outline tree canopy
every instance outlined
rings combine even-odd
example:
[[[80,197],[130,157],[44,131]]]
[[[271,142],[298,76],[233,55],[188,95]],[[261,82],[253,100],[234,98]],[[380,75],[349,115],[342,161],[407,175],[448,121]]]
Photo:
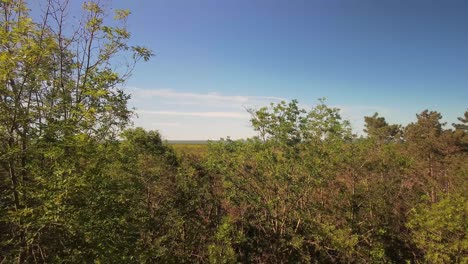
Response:
[[[390,124],[377,113],[364,118],[366,135],[359,137],[352,133],[349,121],[343,119],[338,108],[328,106],[324,99],[304,110],[296,99],[250,110],[252,127],[259,135],[245,140],[223,140],[207,144],[192,151],[185,151],[164,141],[159,132],[131,127],[132,110],[128,106],[129,95],[122,88],[137,61],[150,59],[152,52],[144,47],[129,45],[130,34],[125,26],[130,11],[116,9],[113,20],[100,2],[85,2],[80,23],[70,28],[66,22],[67,1],[48,0],[41,20],[35,21],[29,15],[26,3],[21,0],[0,0],[0,263],[322,263],[468,263],[467,223],[468,165],[468,111],[449,129],[438,112],[426,110],[416,115],[416,121],[407,125]]]

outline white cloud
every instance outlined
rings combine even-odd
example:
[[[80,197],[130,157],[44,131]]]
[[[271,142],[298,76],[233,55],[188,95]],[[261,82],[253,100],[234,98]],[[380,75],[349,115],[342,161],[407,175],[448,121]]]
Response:
[[[140,110],[136,110],[137,114],[163,115],[176,116],[182,116],[203,117],[224,118],[239,118],[244,119],[249,117],[249,115],[245,113],[237,112],[188,112],[166,111],[156,111]]]
[[[150,126],[155,127],[161,127],[165,126],[176,127],[181,127],[182,125],[181,123],[175,122],[152,122],[154,123],[149,123]]]
[[[216,92],[206,93],[198,93],[180,92],[170,89],[144,89],[132,87],[126,88],[132,95],[132,99],[136,102],[143,102],[152,99],[156,99],[164,104],[183,105],[201,105],[207,107],[217,107],[221,106],[225,108],[228,107],[237,107],[241,106],[248,107],[254,107],[258,105],[264,105],[265,103],[278,102],[285,99],[283,98],[267,96],[256,96],[234,95],[224,95]]]
[[[130,87],[125,89],[132,95],[130,102],[130,106],[135,108],[138,117],[133,120],[136,126],[141,126],[147,129],[159,130],[164,137],[171,140],[193,140],[212,139],[216,140],[220,138],[230,136],[234,139],[250,137],[255,134],[249,123],[250,116],[245,109],[252,108],[257,108],[267,105],[271,102],[278,102],[285,99],[276,97],[264,96],[232,95],[227,95],[219,93],[205,93],[183,92],[167,89],[145,89]]]

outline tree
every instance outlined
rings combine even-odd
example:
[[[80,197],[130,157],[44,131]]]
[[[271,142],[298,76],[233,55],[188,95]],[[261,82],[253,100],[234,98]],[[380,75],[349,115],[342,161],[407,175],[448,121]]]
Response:
[[[373,138],[380,142],[390,142],[399,140],[399,137],[401,133],[401,127],[398,125],[389,125],[386,121],[384,117],[379,117],[377,112],[372,116],[368,116],[364,117],[365,121],[365,127],[364,132],[367,133],[369,138]]]
[[[270,140],[289,145],[294,145],[303,142],[314,140],[321,140],[330,137],[351,138],[351,130],[348,120],[342,120],[338,108],[330,108],[325,103],[325,99],[322,97],[317,105],[308,111],[304,109],[300,109],[297,100],[293,100],[287,104],[284,100],[276,105],[272,103],[269,107],[263,107],[259,109],[249,109],[248,111],[251,115],[251,122],[254,129],[259,132],[259,136],[263,141]]]
[[[468,225],[466,220],[468,216],[468,203],[467,198],[459,195],[452,195],[444,198],[434,204],[422,204],[412,211],[411,218],[408,224],[413,233],[413,239],[416,244],[424,253],[424,259],[429,263],[466,263],[468,260],[468,239],[465,234],[468,229]]]
[[[115,137],[120,129],[128,124],[131,112],[127,107],[128,96],[119,86],[128,78],[135,63],[141,59],[148,60],[153,53],[144,47],[127,45],[130,35],[125,26],[129,11],[116,9],[114,26],[108,26],[106,12],[99,2],[84,2],[82,20],[72,28],[66,28],[68,1],[48,0],[40,21],[33,21],[24,0],[1,0],[0,5],[0,155],[2,191],[8,198],[1,201],[2,223],[7,227],[0,232],[1,240],[8,242],[1,248],[8,248],[8,255],[16,258],[20,264],[37,256],[46,254],[38,243],[41,232],[54,225],[53,221],[47,220],[45,206],[62,195],[66,196],[75,185],[59,185],[65,182],[79,184],[79,171],[85,170],[75,151],[78,146],[87,142],[101,142]],[[131,60],[118,69],[118,58],[123,55]],[[42,225],[35,224],[44,221]]]
[[[465,111],[464,116],[465,117],[458,117],[458,119],[461,123],[460,124],[456,124],[454,123],[453,125],[456,129],[463,130],[466,132],[468,131],[468,111]]]
[[[455,129],[454,133],[454,137],[457,138],[457,144],[466,155],[468,152],[468,111],[464,112],[464,117],[458,117],[458,120],[461,122],[457,124],[455,123],[451,125],[453,125]]]
[[[253,109],[249,109],[248,111],[251,115],[251,122],[254,129],[259,132],[260,138],[264,141],[271,139],[289,144],[295,144],[301,141],[302,138],[301,129],[305,121],[304,114],[306,113],[304,109],[299,109],[297,100],[293,100],[287,104],[284,100],[275,105],[271,103],[270,107],[263,107],[257,110]]]
[[[409,124],[405,129],[404,134],[404,139],[407,144],[407,148],[414,161],[414,172],[416,176],[413,178],[419,186],[423,189],[427,196],[431,198],[432,202],[436,202],[438,194],[442,189],[444,177],[443,176],[445,170],[443,161],[445,154],[443,150],[444,137],[443,136],[444,132],[443,127],[445,123],[440,122],[442,115],[437,112],[426,110],[417,115],[417,122]]]
[[[351,233],[351,229],[340,220],[341,215],[329,213],[335,212],[329,199],[336,194],[335,189],[330,186],[341,161],[344,142],[351,142],[351,134],[348,122],[341,120],[338,109],[328,107],[322,99],[318,105],[307,111],[298,107],[298,101],[294,100],[251,111],[253,128],[260,132],[260,138],[244,141],[229,141],[210,145],[209,154],[211,173],[222,176],[225,196],[222,203],[229,217],[231,224],[241,233],[233,232],[228,244],[238,253],[238,262],[269,262],[274,263],[297,262],[349,262],[355,260],[357,255],[354,248],[358,238]]]

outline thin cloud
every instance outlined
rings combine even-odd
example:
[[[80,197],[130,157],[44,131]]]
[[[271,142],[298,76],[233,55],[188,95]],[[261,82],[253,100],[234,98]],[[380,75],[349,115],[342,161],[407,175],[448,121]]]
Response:
[[[137,114],[163,115],[182,116],[202,117],[217,118],[237,118],[244,119],[249,117],[249,115],[245,113],[237,112],[189,112],[167,111],[160,111],[140,110],[136,110]]]
[[[153,127],[181,127],[182,125],[181,123],[177,122],[154,122],[149,124]]]
[[[161,99],[168,100],[165,104],[171,103],[174,104],[201,104],[209,106],[223,105],[224,106],[248,106],[263,105],[270,102],[278,102],[286,99],[283,98],[270,96],[256,96],[234,95],[224,95],[220,93],[212,92],[214,93],[197,93],[181,92],[170,89],[145,89],[130,87],[126,89],[132,94],[132,98],[137,102],[154,99],[161,100]]]

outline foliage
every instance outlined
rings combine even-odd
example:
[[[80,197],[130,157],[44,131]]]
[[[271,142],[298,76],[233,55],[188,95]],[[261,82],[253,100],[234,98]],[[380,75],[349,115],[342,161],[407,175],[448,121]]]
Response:
[[[130,11],[116,10],[113,22],[107,21],[106,10],[97,2],[86,2],[81,23],[71,30],[65,22],[68,1],[49,1],[42,21],[33,21],[28,14],[26,4],[20,0],[0,0],[0,208],[0,263],[260,263],[467,263],[467,253],[468,133],[466,129],[467,111],[452,130],[444,125],[441,113],[426,110],[416,116],[417,120],[405,126],[389,124],[377,114],[365,118],[367,137],[353,135],[348,121],[341,118],[340,110],[326,105],[324,99],[306,110],[295,100],[250,110],[252,126],[259,136],[250,139],[235,141],[228,139],[201,146],[171,146],[162,140],[160,132],[128,127],[132,111],[126,106],[130,97],[120,88],[139,59],[148,60],[153,53],[142,47],[128,45],[130,34],[124,26]],[[121,64],[121,57],[131,60],[130,64]]]
[[[17,263],[58,261],[88,262],[92,260],[126,260],[134,252],[124,246],[138,238],[138,233],[122,227],[138,225],[138,214],[127,207],[139,200],[131,193],[135,186],[131,179],[111,177],[106,173],[112,163],[109,157],[113,150],[113,140],[129,122],[132,113],[127,107],[128,96],[119,87],[128,77],[135,62],[142,58],[146,60],[151,56],[151,52],[143,47],[132,47],[128,45],[129,35],[124,24],[129,12],[118,11],[112,26],[107,26],[105,12],[98,2],[86,2],[83,6],[84,14],[81,21],[73,29],[67,28],[67,1],[47,1],[41,21],[33,21],[29,15],[25,1],[2,0],[0,4],[0,169],[2,198],[0,206],[1,214],[1,241],[0,254],[9,262],[15,259]],[[134,50],[128,65],[119,69],[116,67],[118,58]]]
[[[414,234],[413,238],[417,246],[425,253],[424,257],[427,262],[432,263],[464,263],[468,262],[468,239],[465,234],[468,229],[468,224],[466,220],[468,216],[468,203],[467,198],[459,195],[451,195],[434,204],[422,204],[414,210],[408,225]]]
[[[378,141],[390,142],[394,141],[398,141],[401,134],[401,126],[397,125],[389,125],[386,121],[384,117],[379,117],[377,112],[372,117],[365,116],[365,127],[364,132],[366,132],[370,138],[376,139]]]

